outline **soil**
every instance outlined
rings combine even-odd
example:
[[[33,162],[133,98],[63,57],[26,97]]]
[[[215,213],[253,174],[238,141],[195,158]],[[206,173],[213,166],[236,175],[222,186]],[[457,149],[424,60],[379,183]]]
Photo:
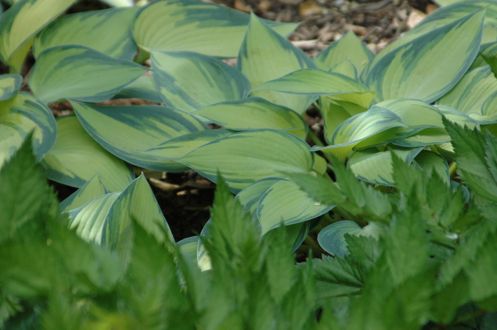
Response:
[[[290,38],[294,44],[310,54],[314,55],[347,32],[351,31],[360,36],[371,50],[378,51],[412,27],[428,13],[438,8],[429,0],[358,0],[354,1],[344,0],[213,0],[213,1],[247,12],[253,12],[260,16],[272,20],[302,22]],[[212,204],[215,186],[191,171],[177,174],[154,173],[147,176],[154,192],[172,230],[176,240],[198,234],[209,217],[209,209]],[[99,9],[108,7],[94,0],[81,1],[68,11],[74,12]],[[66,197],[76,189],[52,183],[60,199]],[[70,111],[66,104],[53,105],[54,115],[63,115]],[[306,118],[312,126],[320,119],[311,110]],[[0,73],[6,72],[6,67],[0,67]]]

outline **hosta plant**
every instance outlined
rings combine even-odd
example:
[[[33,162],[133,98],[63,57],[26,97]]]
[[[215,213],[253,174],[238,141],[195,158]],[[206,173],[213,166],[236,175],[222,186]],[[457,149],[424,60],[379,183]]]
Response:
[[[88,280],[82,291],[52,298],[35,283],[33,297],[16,281],[26,273],[7,273],[1,283],[9,283],[1,313],[8,319],[30,300],[28,316],[50,328],[70,327],[54,323],[63,311],[36,304],[46,298],[61,308],[66,300],[74,303],[75,323],[91,322],[111,310],[108,322],[128,320],[131,328],[145,320],[138,292],[125,292],[136,275],[131,262],[142,262],[143,256],[167,249],[167,259],[142,267],[176,269],[181,247],[188,250],[195,276],[180,268],[177,279],[166,279],[150,303],[170,312],[160,329],[187,310],[199,317],[190,319],[199,328],[266,328],[268,310],[282,316],[275,323],[282,328],[312,326],[320,319],[322,326],[356,329],[418,328],[426,324],[492,323],[495,295],[491,275],[495,268],[492,219],[495,208],[495,132],[497,120],[497,36],[493,14],[497,9],[495,1],[455,1],[429,15],[422,23],[375,55],[354,34],[347,34],[312,59],[285,38],[297,25],[268,21],[221,6],[192,0],[166,0],[133,7],[132,2],[106,1],[117,8],[63,15],[77,0],[11,0],[0,17],[0,59],[5,74],[0,75],[0,166],[14,167],[13,157],[29,135],[34,156],[50,180],[78,190],[60,203],[60,214],[50,207],[40,216],[74,239],[91,261],[88,267],[94,270],[103,267],[93,254],[111,258],[110,278],[94,278],[73,264],[66,267]],[[250,225],[217,223],[215,213],[197,238],[175,243],[165,218],[141,169],[164,172],[192,170],[217,184],[221,175],[236,201],[232,202],[224,189],[217,209],[247,222],[250,214]],[[292,271],[292,281],[316,274],[317,297],[299,287],[272,288],[272,275],[285,273],[285,268],[269,269],[264,260],[287,259],[289,250],[273,258],[265,250],[272,240],[296,250],[303,241],[317,253],[321,249],[333,257],[307,263],[307,271]],[[198,266],[208,274],[230,270],[229,276],[245,271],[247,291],[232,288],[235,301],[243,305],[250,287],[265,303],[247,302],[247,315],[230,317],[230,299],[219,313],[191,307],[211,294],[220,301],[230,295],[228,280],[212,279],[228,287],[210,292],[211,282],[197,284]],[[7,243],[22,241],[22,233],[11,222],[33,223],[14,210],[5,221]],[[157,246],[133,256],[132,246],[135,231],[144,231]],[[162,305],[161,293],[186,289],[186,301]],[[289,321],[292,302],[282,302],[288,296],[297,296],[303,319]],[[118,300],[81,303],[101,290]],[[307,115],[317,108],[323,129],[308,126]],[[55,241],[43,224],[38,242]],[[251,282],[263,273],[270,281],[259,286]],[[58,255],[48,247],[45,258],[57,261]],[[247,320],[249,313],[261,312],[261,320]],[[64,116],[55,117],[50,109],[63,109]],[[77,278],[62,289],[81,286]],[[265,291],[276,290],[268,303]],[[58,280],[49,273],[45,284]],[[18,210],[28,209],[30,198]],[[230,245],[240,243],[242,252]],[[315,311],[319,318],[308,318]]]

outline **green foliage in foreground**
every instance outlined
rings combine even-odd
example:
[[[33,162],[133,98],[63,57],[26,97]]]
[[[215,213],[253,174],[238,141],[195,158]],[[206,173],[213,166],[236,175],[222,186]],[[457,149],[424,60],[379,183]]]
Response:
[[[112,249],[85,241],[67,226],[67,219],[60,214],[55,196],[45,181],[42,167],[35,162],[29,140],[0,170],[0,229],[0,319],[5,329],[388,329],[419,329],[425,325],[444,324],[446,329],[494,329],[497,313],[497,262],[497,204],[494,200],[497,196],[497,139],[488,133],[481,133],[446,123],[453,140],[462,175],[472,192],[466,195],[462,185],[448,186],[437,173],[409,166],[393,155],[394,178],[398,189],[390,192],[381,192],[366,186],[338,162],[335,168],[337,182],[311,175],[293,175],[292,179],[315,200],[325,204],[336,204],[341,213],[361,218],[367,226],[347,227],[337,234],[330,249],[340,248],[342,252],[296,265],[286,227],[276,229],[272,235],[261,236],[260,227],[231,194],[223,180],[219,181],[209,229],[202,241],[208,256],[208,266],[201,270],[197,264],[196,244],[175,244],[164,229],[162,237],[143,224],[148,220],[133,221],[120,244]]]

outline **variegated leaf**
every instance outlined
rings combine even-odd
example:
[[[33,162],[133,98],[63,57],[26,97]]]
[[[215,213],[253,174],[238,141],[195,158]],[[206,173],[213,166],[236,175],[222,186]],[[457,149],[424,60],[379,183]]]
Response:
[[[166,157],[160,157],[156,152],[152,152],[148,150],[168,140],[191,133],[204,130],[203,125],[194,117],[186,113],[159,106],[101,106],[72,102],[76,114],[81,124],[90,136],[109,152],[131,164],[145,168],[164,171],[185,169],[182,165],[173,162]]]
[[[289,73],[303,68],[314,67],[313,62],[300,50],[294,47],[290,42],[279,35],[263,22],[253,14],[238,57],[238,68],[249,80],[253,89],[255,89],[265,82],[279,78]],[[314,98],[313,96],[301,96],[284,94],[269,90],[260,90],[252,93],[255,96],[262,97],[273,103],[291,108],[299,113],[303,113],[307,108]]]
[[[97,102],[107,100],[111,98],[120,91],[123,87],[137,79],[144,74],[145,68],[132,62],[112,58],[89,48],[78,46],[59,46],[48,49],[39,56],[36,63],[31,72],[29,80],[29,84],[34,94],[41,100],[48,103],[62,99],[67,99],[90,102]]]
[[[15,74],[3,74],[5,75],[0,75],[0,101],[8,100],[8,99],[12,98],[15,94],[20,88],[22,83],[22,76]]]
[[[212,56],[223,57],[235,57],[238,52],[249,21],[249,15],[223,6],[192,0],[171,0],[167,1],[158,1],[146,7],[138,16],[134,29],[134,36],[137,43],[141,48],[147,51],[190,51]],[[290,23],[277,23],[267,21],[279,33],[286,35],[292,32],[297,25]]]
[[[55,144],[46,155],[43,161],[43,165],[47,168],[47,174],[50,179],[60,183],[78,188],[84,186],[86,182],[97,176],[104,185],[108,191],[120,191],[126,187],[133,178],[132,173],[124,163],[107,152],[88,136],[77,120],[74,116],[58,118],[57,123],[57,135]]]
[[[65,16],[57,20],[43,30],[35,40],[33,47],[34,56],[37,57],[45,50],[56,46],[69,45],[78,45],[90,48],[112,57],[132,60],[136,53],[136,47],[130,31],[139,8],[128,8],[126,9],[111,9],[85,12],[81,12]]]
[[[188,112],[193,112],[202,108],[202,107],[222,102],[235,101],[245,98],[248,93],[249,86],[247,80],[235,69],[225,64],[220,60],[208,56],[186,52],[176,52],[172,53],[158,52],[152,52],[152,65],[153,75],[160,94],[163,100],[168,106]]]

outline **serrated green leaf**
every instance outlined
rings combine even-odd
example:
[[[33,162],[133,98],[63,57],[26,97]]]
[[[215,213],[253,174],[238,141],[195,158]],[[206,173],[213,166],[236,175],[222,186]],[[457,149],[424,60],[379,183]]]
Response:
[[[152,69],[154,78],[159,92],[165,104],[177,109],[189,112],[193,112],[200,109],[205,106],[211,105],[216,103],[241,100],[246,97],[249,87],[247,80],[235,69],[227,65],[220,60],[203,55],[186,52],[152,52]]]
[[[51,205],[52,193],[48,187],[41,168],[36,162],[31,145],[30,139],[26,139],[21,145],[18,150],[0,169],[0,208],[3,210],[0,213],[0,243],[16,235],[18,230],[29,221],[40,221],[39,217],[46,216],[47,211]],[[30,233],[25,232],[26,235]]]
[[[42,158],[54,144],[56,136],[56,127],[55,120],[51,111],[43,104],[29,94],[25,93],[20,93],[10,100],[0,102],[0,166],[18,148],[29,133],[33,130],[33,137],[32,141],[35,154],[38,160]]]
[[[42,31],[37,37],[34,42],[33,48],[34,56],[37,57],[45,50],[52,47],[66,45],[78,45],[90,48],[112,57],[132,60],[136,53],[136,46],[132,38],[131,31],[132,24],[137,13],[137,8],[130,8],[128,9],[111,9],[77,13],[65,16],[57,20]]]
[[[310,172],[313,166],[313,157],[307,144],[294,136],[282,132],[267,130],[259,130],[237,133],[208,143],[192,151],[178,160],[180,162],[212,180],[216,180],[218,171],[222,172],[225,179],[232,189],[241,189],[261,179],[269,177],[284,177],[283,172]]]
[[[149,169],[162,170],[177,170],[185,167],[172,161],[165,154],[162,158],[155,152],[148,150],[171,139],[204,130],[203,125],[194,117],[186,113],[159,106],[101,106],[72,102],[74,110],[82,126],[90,136],[109,152],[121,159],[134,165]]]
[[[238,68],[247,78],[250,82],[252,88],[255,89],[265,82],[279,78],[291,72],[305,68],[314,67],[313,62],[300,50],[294,47],[290,42],[279,35],[254,15],[252,15],[249,26],[238,57]],[[269,90],[263,91],[256,91],[251,94],[254,96],[261,97],[273,103],[287,107],[292,109],[299,113],[303,113],[313,100],[313,97],[307,96],[295,96],[284,94]]]
[[[223,6],[191,0],[174,0],[156,2],[148,6],[139,14],[134,27],[134,37],[140,48],[150,51],[191,51],[211,56],[226,57],[235,57],[240,47],[250,17],[246,14]],[[292,23],[277,23],[271,22],[269,24],[279,33],[286,35],[292,32],[296,25]]]
[[[307,126],[301,117],[292,110],[285,107],[276,105],[262,99],[252,98],[243,101],[224,103],[220,103],[205,107],[195,113],[200,116],[207,119],[212,122],[230,130],[241,131],[259,129],[273,129],[287,132],[303,139],[306,137],[307,130]]]
[[[463,128],[457,125],[446,122],[446,128],[450,135],[452,140],[456,155],[456,160],[464,182],[476,193],[490,201],[497,202],[497,178],[492,173],[490,168],[495,166],[497,159],[492,158],[486,159],[487,152],[486,148],[494,149],[497,144],[494,137],[489,134],[482,135],[475,130],[471,130],[467,128]]]
[[[132,62],[112,58],[89,48],[81,46],[58,46],[48,49],[40,54],[30,74],[29,85],[37,98],[46,103],[56,101],[60,99],[67,99],[90,102],[98,102],[110,99],[124,87],[144,74],[146,69]]]
[[[126,187],[132,179],[132,173],[123,162],[114,157],[108,153],[89,137],[79,123],[76,117],[64,117],[57,120],[57,137],[54,145],[46,155],[43,161],[44,166],[47,168],[47,174],[50,179],[60,183],[75,187],[81,187],[88,181],[97,175],[108,191],[120,191]],[[91,162],[87,161],[91,158]]]
[[[483,11],[465,16],[425,34],[420,35],[407,42],[401,39],[399,47],[393,45],[382,52],[379,57],[374,60],[368,72],[367,79],[369,84],[376,92],[378,101],[399,98],[410,98],[422,100],[429,103],[435,101],[451,89],[459,80],[470,66],[477,55],[481,38],[483,15]],[[446,51],[449,46],[451,50],[450,55]],[[425,71],[428,66],[430,68],[429,72]]]
[[[23,0],[17,2],[7,11],[2,15],[0,21],[0,56],[4,62],[13,67],[16,71],[20,71],[22,65],[31,45],[34,36],[48,24],[77,1],[75,0],[46,0],[42,1],[34,0]]]
[[[348,220],[342,220],[331,224],[322,229],[319,233],[317,239],[319,244],[325,251],[334,256],[342,257],[348,254],[347,245],[345,239],[346,234],[352,235],[356,235],[360,233],[361,228],[356,222]]]

